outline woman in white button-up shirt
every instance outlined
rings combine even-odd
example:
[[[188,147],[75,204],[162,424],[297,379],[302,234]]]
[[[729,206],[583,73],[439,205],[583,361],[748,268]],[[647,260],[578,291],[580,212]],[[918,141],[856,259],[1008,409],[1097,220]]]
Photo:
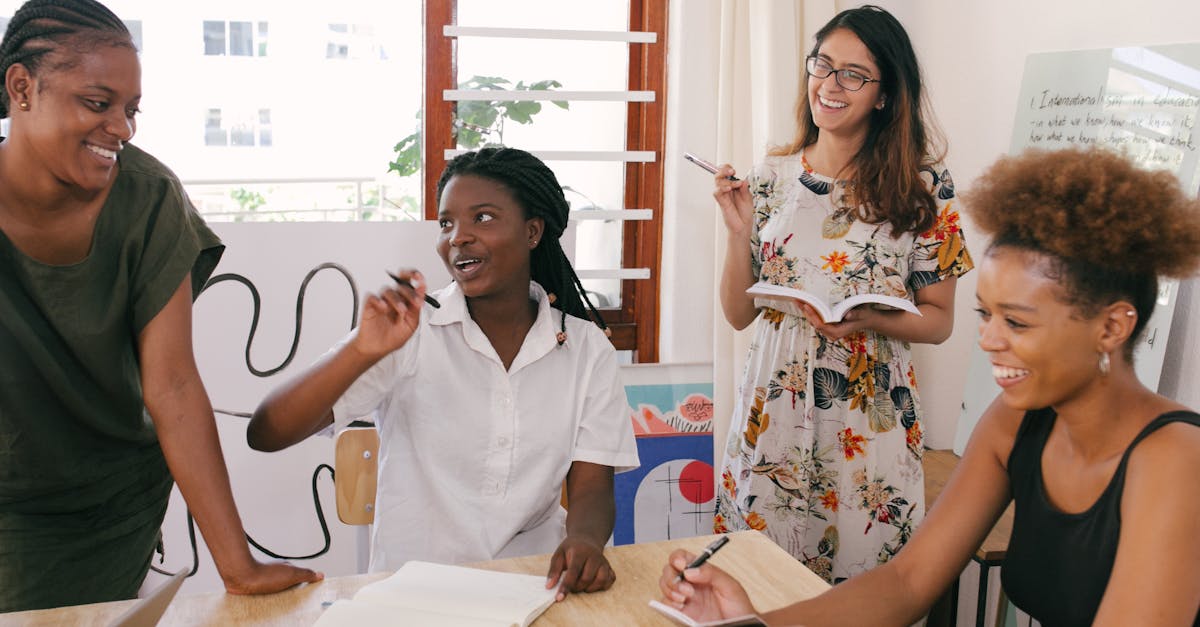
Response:
[[[635,441],[613,349],[557,240],[566,226],[568,204],[554,175],[539,159],[521,150],[486,148],[451,160],[438,185],[440,234],[436,247],[455,282],[435,294],[440,308],[425,303],[425,282],[419,271],[400,271],[396,286],[367,298],[358,328],[298,378],[271,393],[256,410],[246,438],[258,450],[280,450],[332,425],[340,426],[374,411],[381,437],[381,459],[371,570],[394,570],[410,559],[457,563],[553,552],[546,584],[566,592],[608,589],[616,578],[602,552],[614,525],[613,472],[638,466]],[[564,480],[570,509],[565,512],[559,503]]]

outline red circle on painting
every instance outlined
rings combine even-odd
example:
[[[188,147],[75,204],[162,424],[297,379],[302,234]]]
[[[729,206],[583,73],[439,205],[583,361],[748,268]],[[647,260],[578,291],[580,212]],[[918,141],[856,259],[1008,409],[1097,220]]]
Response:
[[[683,468],[679,476],[678,482],[679,490],[682,496],[689,501],[696,504],[702,504],[714,499],[714,478],[712,465],[699,461],[693,461]]]

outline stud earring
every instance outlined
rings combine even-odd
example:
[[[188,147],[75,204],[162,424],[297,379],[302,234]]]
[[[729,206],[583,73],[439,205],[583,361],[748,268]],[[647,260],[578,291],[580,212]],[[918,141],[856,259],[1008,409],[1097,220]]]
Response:
[[[29,108],[29,103],[26,101],[21,101],[18,106],[22,110],[28,110]]]
[[[1098,366],[1100,374],[1104,376],[1108,375],[1111,369],[1111,361],[1108,353],[1101,353]]]

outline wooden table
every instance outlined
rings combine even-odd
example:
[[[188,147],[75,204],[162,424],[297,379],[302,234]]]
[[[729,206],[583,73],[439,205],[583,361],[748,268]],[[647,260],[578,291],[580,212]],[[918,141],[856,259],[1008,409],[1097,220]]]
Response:
[[[659,598],[657,582],[669,552],[681,547],[697,553],[717,536],[705,536],[657,542],[609,548],[606,553],[618,577],[612,589],[601,593],[568,595],[564,601],[551,606],[535,623],[536,627],[603,625],[668,626],[674,624],[647,606],[649,600]],[[177,597],[159,625],[285,625],[289,627],[313,625],[324,609],[323,603],[350,597],[365,584],[384,578],[386,572],[335,578],[272,595],[247,597],[213,593]],[[756,531],[732,532],[729,544],[710,561],[731,573],[745,585],[756,607],[763,612],[820,594],[830,586],[770,540]],[[0,615],[0,627],[21,627],[73,625],[103,627],[137,601],[114,602]],[[474,566],[499,571],[544,574],[549,568],[549,554],[479,563]]]
[[[983,627],[986,612],[988,579],[991,567],[1001,565],[1005,559],[1008,543],[1011,536],[1013,520],[1013,505],[1011,502],[972,557],[978,564],[980,569],[976,616],[976,627]],[[927,450],[924,454],[924,465],[926,492],[926,509],[931,509],[960,459],[952,450]],[[951,615],[951,624],[955,621],[957,609],[958,583],[957,578],[953,585]]]

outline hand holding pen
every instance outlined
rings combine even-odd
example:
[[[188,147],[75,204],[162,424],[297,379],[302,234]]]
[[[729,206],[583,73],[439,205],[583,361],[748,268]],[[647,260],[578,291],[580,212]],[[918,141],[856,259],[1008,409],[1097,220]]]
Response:
[[[730,575],[718,567],[706,563],[711,556],[728,542],[728,536],[721,536],[696,557],[681,549],[672,552],[663,568],[659,581],[660,592],[666,604],[698,622],[710,621],[757,614],[744,588]]]
[[[753,216],[753,208],[747,183],[734,176],[732,167],[726,165],[718,166],[689,152],[684,152],[684,158],[716,176],[713,195],[721,209],[723,220],[731,235],[735,235],[741,238],[749,238]]]
[[[708,545],[705,550],[689,563],[685,569],[691,569],[698,568],[702,565],[714,554],[727,543],[729,539],[727,535],[723,535],[716,540]],[[684,580],[684,572],[680,571],[675,580],[676,584]]]
[[[415,289],[415,287],[409,279],[402,278],[389,271],[386,271],[387,275],[398,284],[404,286]],[[425,302],[436,308],[440,308],[441,306],[439,302],[431,296],[426,293],[423,297]]]
[[[406,269],[395,273],[387,272],[396,285],[383,287],[379,292],[368,294],[364,300],[359,322],[353,341],[354,348],[362,355],[371,360],[376,360],[404,345],[418,329],[424,299],[426,303],[431,298],[425,295],[425,282],[419,271]]]

